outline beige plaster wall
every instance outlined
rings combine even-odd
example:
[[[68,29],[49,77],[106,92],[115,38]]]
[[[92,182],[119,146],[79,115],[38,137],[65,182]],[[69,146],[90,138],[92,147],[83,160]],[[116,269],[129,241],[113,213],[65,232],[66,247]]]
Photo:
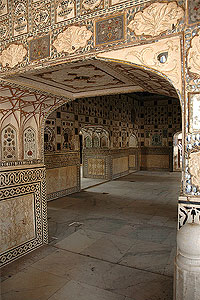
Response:
[[[114,158],[112,164],[113,171],[113,175],[114,175],[118,174],[123,173],[129,170],[129,163],[128,156],[124,157]]]

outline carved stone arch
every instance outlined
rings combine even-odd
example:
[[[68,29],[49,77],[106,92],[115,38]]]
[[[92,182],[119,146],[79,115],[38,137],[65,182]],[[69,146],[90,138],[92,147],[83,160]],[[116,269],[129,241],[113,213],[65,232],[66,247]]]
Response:
[[[129,138],[129,147],[134,148],[138,147],[138,140],[135,134],[132,133]]]
[[[15,127],[13,125],[9,124],[2,129],[1,134],[1,160],[4,161],[15,161],[18,159],[17,144],[17,131]]]
[[[182,57],[181,38],[180,36],[174,36],[174,37],[163,39],[151,44],[138,45],[123,49],[106,52],[97,55],[97,59],[102,60],[106,62],[110,62],[114,64],[125,65],[131,66],[142,70],[148,71],[164,79],[173,87],[177,94],[183,111],[184,105],[183,80],[184,76],[182,68],[181,57]],[[162,55],[167,55],[167,58],[165,62],[161,62]]]
[[[36,137],[36,133],[35,129],[30,126],[26,128],[23,133],[23,137],[24,155],[24,159],[28,160],[32,160],[37,158],[37,146]]]

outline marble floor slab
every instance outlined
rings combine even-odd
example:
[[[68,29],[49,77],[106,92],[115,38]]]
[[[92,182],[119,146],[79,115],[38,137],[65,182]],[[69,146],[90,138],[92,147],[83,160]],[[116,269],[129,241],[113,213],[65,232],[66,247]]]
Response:
[[[158,172],[147,172],[143,171],[130,174],[122,178],[95,186],[80,192],[52,201],[48,202],[49,238],[49,244],[23,257],[2,269],[1,274],[1,300],[134,300],[172,300],[173,278],[173,263],[176,251],[177,202],[181,178],[180,173]]]

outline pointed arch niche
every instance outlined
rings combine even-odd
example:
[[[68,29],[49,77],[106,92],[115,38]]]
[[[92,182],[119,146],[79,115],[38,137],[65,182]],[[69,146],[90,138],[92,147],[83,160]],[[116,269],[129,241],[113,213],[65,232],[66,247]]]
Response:
[[[1,150],[2,156],[2,161],[16,161],[18,157],[17,149],[17,132],[14,126],[10,124],[9,124],[3,128],[1,135],[1,142],[2,152]]]
[[[37,157],[36,140],[36,134],[35,130],[31,127],[29,127],[24,130],[23,138],[24,144],[23,142],[24,148],[24,159],[30,160],[38,158]]]

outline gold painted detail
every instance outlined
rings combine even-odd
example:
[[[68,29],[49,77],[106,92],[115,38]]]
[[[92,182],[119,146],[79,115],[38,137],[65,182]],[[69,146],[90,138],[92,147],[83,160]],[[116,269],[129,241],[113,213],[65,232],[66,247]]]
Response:
[[[59,53],[60,52],[66,52],[70,54],[75,52],[78,49],[86,46],[87,45],[87,41],[91,38],[92,34],[92,32],[88,30],[86,26],[78,27],[80,26],[71,26],[57,36],[56,40],[54,41],[53,45]]]
[[[189,49],[188,56],[188,67],[190,72],[200,75],[200,34],[199,34],[192,39],[191,44],[191,48]]]
[[[136,13],[133,20],[129,23],[128,28],[133,31],[134,31],[136,35],[156,36],[168,30],[172,30],[177,24],[180,19],[184,17],[184,12],[182,8],[177,6],[176,2],[171,2],[169,3],[154,3],[149,6],[141,12]]]
[[[18,64],[22,62],[27,53],[26,47],[25,49],[24,46],[20,44],[21,45],[13,44],[12,44],[4,50],[2,52],[0,56],[0,62],[4,68],[5,67],[7,66],[11,68],[12,68],[16,66]]]

